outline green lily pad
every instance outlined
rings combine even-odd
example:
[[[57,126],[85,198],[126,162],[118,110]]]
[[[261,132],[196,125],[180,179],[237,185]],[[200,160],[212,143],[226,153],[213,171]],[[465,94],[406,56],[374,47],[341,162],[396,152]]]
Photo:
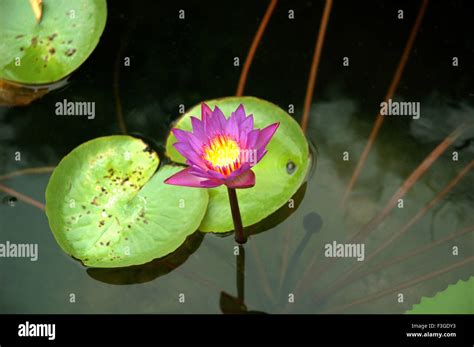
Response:
[[[163,184],[164,180],[183,168],[168,165],[160,168],[155,174],[160,159],[143,141],[129,136],[108,136],[89,141],[76,148],[62,160],[51,176],[46,191],[46,211],[52,231],[61,248],[68,254],[80,260],[86,265],[94,267],[122,267],[141,264],[166,255],[176,250],[198,227],[207,207],[208,195],[206,191]]]
[[[406,312],[410,314],[474,314],[474,277],[470,277],[470,279],[466,281],[459,280],[456,284],[450,285],[444,290],[440,292],[431,298],[423,297],[420,303],[413,306],[411,310]]]
[[[107,14],[106,0],[43,0],[43,13],[41,21],[38,23],[28,0],[1,0],[0,5],[0,78],[26,84],[40,84],[49,83],[60,80],[70,74],[82,64],[96,47],[105,26]]]
[[[308,143],[298,123],[282,109],[272,103],[253,97],[229,97],[227,98],[205,101],[212,109],[216,104],[227,117],[242,103],[247,114],[254,114],[255,128],[262,128],[279,121],[280,125],[267,147],[268,152],[265,156],[253,169],[256,176],[256,183],[254,187],[247,189],[238,189],[237,193],[244,226],[253,225],[276,211],[288,201],[303,183],[310,166],[310,157]],[[226,232],[234,229],[226,188],[222,186],[215,188],[209,189],[209,202],[208,209],[199,229],[208,232]],[[192,129],[190,116],[201,118],[200,105],[196,105],[178,120],[174,127],[189,131]],[[171,132],[167,139],[166,146],[167,155],[174,161],[184,164],[185,160],[172,145],[177,141]]]

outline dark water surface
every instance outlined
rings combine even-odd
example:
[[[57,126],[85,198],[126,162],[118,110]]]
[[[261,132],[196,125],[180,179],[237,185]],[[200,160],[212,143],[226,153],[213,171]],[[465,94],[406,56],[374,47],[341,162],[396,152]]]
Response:
[[[242,308],[242,302],[231,297],[243,296],[248,310],[276,313],[331,312],[342,305],[341,313],[403,313],[424,296],[431,296],[455,282],[473,275],[474,232],[467,232],[419,253],[411,251],[450,236],[474,224],[474,174],[470,172],[438,203],[400,237],[369,261],[359,262],[353,258],[331,261],[323,256],[323,245],[352,235],[380,211],[413,170],[455,127],[474,118],[472,11],[463,1],[431,1],[397,91],[397,100],[421,102],[421,117],[417,120],[404,116],[387,118],[345,209],[339,203],[367,139],[419,9],[419,1],[334,1],[321,59],[307,136],[317,149],[317,164],[305,187],[298,194],[304,197],[296,211],[279,224],[253,236],[245,246],[245,266],[234,254],[234,238],[196,232],[175,254],[133,269],[88,269],[66,255],[55,242],[43,211],[21,202],[8,204],[8,195],[0,192],[0,242],[38,243],[39,260],[0,258],[0,313],[217,313]],[[203,100],[234,95],[242,68],[233,66],[234,57],[239,57],[242,64],[267,5],[266,1],[223,2],[213,1],[109,1],[108,23],[98,47],[84,65],[71,76],[68,84],[26,107],[0,109],[0,175],[24,168],[55,165],[77,145],[97,137],[119,133],[115,104],[114,75],[116,60],[130,57],[132,66],[121,68],[118,76],[121,106],[129,132],[146,138],[162,146],[181,103],[189,108]],[[309,70],[324,1],[279,1],[250,69],[245,95],[258,96],[287,109],[289,104],[295,105],[294,117],[300,121]],[[474,158],[474,131],[466,130],[453,146],[449,147],[404,197],[404,208],[396,208],[365,240],[366,257],[396,233]],[[24,175],[0,182],[41,202],[50,174]],[[63,100],[96,102],[96,118],[55,116],[55,103]],[[361,262],[367,274],[334,290],[331,284]],[[423,276],[462,262],[467,262],[424,280]],[[266,221],[268,228],[287,211],[283,210]],[[350,67],[342,66],[343,56],[350,57]],[[185,9],[185,20],[178,20],[178,10]],[[404,20],[397,19],[397,9],[404,9]],[[459,161],[452,161],[452,152],[458,148]],[[288,10],[295,10],[295,20],[288,20]],[[459,57],[459,66],[452,67],[452,57]],[[15,151],[21,151],[21,162],[15,161]],[[350,155],[350,161],[341,160],[346,150]],[[389,266],[380,266],[394,259],[402,259]],[[185,303],[179,303],[179,294],[185,294]],[[288,303],[289,294],[294,294],[294,303]],[[458,255],[453,255],[453,246],[458,247]],[[75,294],[75,303],[70,302],[71,294]],[[405,301],[398,302],[400,292]]]

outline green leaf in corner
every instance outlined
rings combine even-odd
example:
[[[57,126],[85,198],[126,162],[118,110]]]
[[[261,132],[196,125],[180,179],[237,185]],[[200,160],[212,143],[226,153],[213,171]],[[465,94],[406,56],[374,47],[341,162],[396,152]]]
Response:
[[[0,78],[7,80],[25,84],[44,84],[57,81],[67,76],[80,66],[90,55],[97,45],[104,29],[107,16],[107,5],[105,0],[42,0],[42,19],[37,23],[34,12],[28,0],[0,0]]]
[[[474,277],[471,277],[466,281],[459,280],[455,285],[450,285],[444,290],[438,293],[432,298],[422,297],[421,302],[418,304],[413,305],[412,309],[407,311],[408,314],[474,314]]]

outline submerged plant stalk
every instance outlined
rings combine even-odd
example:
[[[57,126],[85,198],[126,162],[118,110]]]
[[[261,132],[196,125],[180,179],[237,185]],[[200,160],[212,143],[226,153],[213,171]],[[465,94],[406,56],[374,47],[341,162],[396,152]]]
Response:
[[[228,193],[232,216],[235,232],[235,241],[240,244],[246,243],[247,239],[244,233],[242,223],[240,211],[237,197],[236,192],[234,188],[228,188]]]

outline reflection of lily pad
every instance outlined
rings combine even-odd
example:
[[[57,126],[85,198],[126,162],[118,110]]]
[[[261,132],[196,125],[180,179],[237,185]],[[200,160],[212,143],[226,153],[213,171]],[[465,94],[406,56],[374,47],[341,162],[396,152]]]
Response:
[[[244,230],[247,235],[255,235],[272,229],[286,220],[292,214],[297,210],[303,199],[306,191],[307,185],[305,182],[291,198],[290,203],[285,204],[276,211],[262,220],[257,223],[247,227],[246,226]]]
[[[0,78],[27,84],[38,84],[54,82],[67,76],[84,62],[97,45],[106,23],[107,9],[105,0],[43,0],[43,15],[41,20],[38,24],[28,0],[1,0],[0,5]]]
[[[434,297],[430,298],[423,297],[420,303],[413,306],[411,310],[407,311],[407,313],[414,314],[474,314],[474,277],[472,277],[467,281],[458,281],[455,285],[450,285],[444,290],[435,295]]]
[[[52,231],[56,239],[65,252],[79,259],[86,265],[96,267],[120,267],[141,264],[173,252],[184,242],[185,238],[196,230],[205,212],[208,198],[207,191],[163,184],[164,179],[177,172],[180,168],[165,165],[153,176],[159,162],[157,155],[142,141],[129,136],[110,136],[92,140],[79,146],[63,159],[52,175],[46,191],[46,211]]]
[[[241,189],[237,191],[244,226],[249,226],[258,222],[274,212],[287,202],[303,183],[310,164],[308,143],[297,122],[279,107],[269,102],[252,97],[230,97],[205,102],[210,106],[218,105],[227,117],[241,104],[243,104],[247,114],[253,114],[256,128],[263,128],[275,122],[280,122],[280,126],[267,147],[268,153],[253,169],[256,175],[256,184],[253,188]],[[233,226],[226,188],[222,186],[217,188],[209,189],[210,200],[206,215],[199,229],[203,231],[224,232],[232,230]],[[191,127],[190,116],[200,117],[200,105],[197,105],[179,119],[175,127],[190,131]],[[167,140],[166,147],[168,157],[177,162],[184,163],[184,159],[175,149],[172,145],[177,140],[171,133]]]
[[[89,268],[87,271],[88,275],[97,280],[105,283],[119,285],[124,285],[141,283],[145,283],[167,274],[184,263],[192,253],[196,251],[204,238],[204,234],[200,232],[197,232],[187,237],[185,242],[175,251],[162,258],[155,259],[145,264],[119,268]]]

